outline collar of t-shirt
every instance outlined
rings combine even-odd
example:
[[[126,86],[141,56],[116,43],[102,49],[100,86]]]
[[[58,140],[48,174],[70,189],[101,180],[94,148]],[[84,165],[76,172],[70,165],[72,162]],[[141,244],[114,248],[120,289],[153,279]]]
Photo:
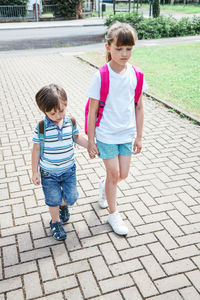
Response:
[[[45,116],[45,122],[46,128],[51,127],[55,127],[53,128],[57,129],[58,135],[58,140],[62,140],[63,138],[63,129],[64,125],[68,122],[68,117],[69,116],[65,115],[63,123],[61,128],[51,120],[50,119],[48,116]]]

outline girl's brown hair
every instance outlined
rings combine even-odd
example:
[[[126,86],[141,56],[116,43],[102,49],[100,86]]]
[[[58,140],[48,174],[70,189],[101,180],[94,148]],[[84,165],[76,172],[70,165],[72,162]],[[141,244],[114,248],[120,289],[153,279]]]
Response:
[[[67,105],[67,95],[64,89],[61,87],[55,84],[51,84],[43,87],[38,91],[35,97],[36,101],[37,104],[40,110],[45,113],[48,112],[49,112],[53,109],[55,110],[59,110],[60,108],[60,102],[62,102]]]
[[[122,23],[117,21],[110,26],[107,33],[105,37],[108,44],[110,46],[113,41],[115,40],[116,44],[117,47],[124,46],[134,46],[136,42],[137,38],[137,34],[135,29],[130,25],[126,23]],[[112,59],[111,56],[110,52],[107,51],[106,54],[106,61],[108,62]]]

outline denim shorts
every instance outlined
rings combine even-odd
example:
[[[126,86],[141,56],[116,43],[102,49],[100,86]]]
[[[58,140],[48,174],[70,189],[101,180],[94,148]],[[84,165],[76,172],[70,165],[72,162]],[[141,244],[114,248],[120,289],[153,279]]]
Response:
[[[97,140],[97,146],[99,153],[99,157],[103,159],[110,159],[115,157],[119,155],[129,156],[133,154],[133,149],[132,151],[133,144],[132,142],[121,144],[108,144],[101,142]]]
[[[76,166],[74,163],[73,167],[72,167],[62,174],[57,176],[50,173],[42,169],[40,170],[41,176],[41,181],[44,194],[45,198],[45,201],[46,205],[53,207],[58,206],[62,204],[62,199],[70,206],[74,204],[78,198],[78,193],[76,183]]]

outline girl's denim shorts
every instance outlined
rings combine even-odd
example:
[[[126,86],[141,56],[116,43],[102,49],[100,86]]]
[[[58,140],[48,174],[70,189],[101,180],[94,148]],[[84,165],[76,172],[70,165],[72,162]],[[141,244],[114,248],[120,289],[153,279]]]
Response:
[[[99,157],[103,159],[110,159],[115,157],[119,155],[129,156],[133,154],[133,149],[132,151],[133,145],[133,143],[132,142],[121,144],[108,144],[101,142],[97,140],[97,146],[99,153]]]
[[[40,169],[42,186],[45,198],[45,201],[46,205],[53,207],[58,206],[62,204],[62,199],[70,206],[74,204],[78,198],[78,193],[76,183],[76,167],[75,163],[72,167],[65,172],[58,176],[42,169],[41,170]]]

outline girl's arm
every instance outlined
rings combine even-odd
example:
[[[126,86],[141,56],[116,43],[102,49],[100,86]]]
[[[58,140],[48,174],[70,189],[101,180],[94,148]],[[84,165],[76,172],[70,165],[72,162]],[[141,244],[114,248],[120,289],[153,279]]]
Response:
[[[90,101],[89,107],[88,122],[88,151],[90,158],[93,158],[96,154],[98,155],[99,153],[97,147],[95,143],[95,132],[96,122],[98,111],[99,105],[99,101],[95,99],[91,98]]]
[[[38,167],[40,158],[40,144],[33,143],[35,144],[33,144],[32,153],[32,180],[35,185],[39,185],[40,183],[40,175],[38,171]]]
[[[136,124],[137,135],[135,140],[133,148],[134,152],[135,155],[141,152],[142,146],[143,127],[144,123],[144,109],[143,104],[142,95],[141,95],[139,100],[135,108]]]

